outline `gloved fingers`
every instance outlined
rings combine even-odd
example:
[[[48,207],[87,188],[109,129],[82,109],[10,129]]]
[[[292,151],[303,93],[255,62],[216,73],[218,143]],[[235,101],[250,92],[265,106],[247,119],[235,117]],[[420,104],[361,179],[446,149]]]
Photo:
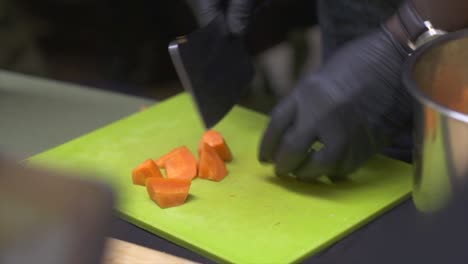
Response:
[[[210,23],[222,10],[222,0],[186,0],[187,5],[190,7],[196,18],[199,26],[203,27]]]
[[[284,136],[280,141],[278,148],[274,157],[275,165],[275,171],[277,175],[281,176],[285,176],[292,172],[306,159],[312,144],[315,142],[316,138],[314,134],[315,131],[297,131],[296,126],[294,126],[287,131]]]
[[[241,35],[245,32],[247,26],[255,4],[256,0],[231,0],[227,8],[227,23],[231,32],[234,34]]]
[[[352,143],[348,143],[347,151],[344,153],[339,165],[337,169],[333,175],[329,175],[330,179],[337,181],[346,179],[353,173],[367,160],[373,155],[365,145],[366,142],[363,140],[357,140]]]
[[[308,158],[294,173],[298,179],[306,181],[315,179],[323,175],[326,175],[330,177],[335,177],[336,172],[339,168],[341,163],[347,142],[344,134],[340,127],[335,122],[322,122],[319,134],[318,141],[323,143],[323,147],[318,150],[311,151]]]
[[[328,125],[327,131],[335,131],[327,134],[329,141],[333,141],[337,149],[340,148],[340,153],[339,162],[333,172],[328,175],[330,179],[336,181],[345,179],[360,166],[361,166],[364,161],[374,153],[369,146],[373,140],[370,129],[366,129],[359,117],[355,118],[350,122],[336,122],[339,126]],[[340,116],[344,117],[345,120],[348,115],[351,110],[347,113],[341,113]],[[359,133],[355,132],[359,130]]]
[[[315,150],[312,154],[311,152],[303,164],[292,174],[296,176],[298,180],[308,182],[308,181],[312,181],[324,175],[327,175],[329,168],[320,163],[316,161],[316,155]]]
[[[296,112],[296,103],[294,98],[290,96],[285,99],[278,104],[274,109],[271,114],[271,119],[265,131],[260,145],[259,156],[259,160],[262,162],[272,162],[274,159],[276,151],[284,135],[289,127],[293,124]]]
[[[340,156],[339,149],[333,146],[324,146],[323,148],[317,151],[311,151],[307,159],[299,168],[295,170],[294,174],[299,180],[306,181],[310,181],[322,176],[325,175],[327,176],[334,175],[336,169],[339,165],[339,160]]]

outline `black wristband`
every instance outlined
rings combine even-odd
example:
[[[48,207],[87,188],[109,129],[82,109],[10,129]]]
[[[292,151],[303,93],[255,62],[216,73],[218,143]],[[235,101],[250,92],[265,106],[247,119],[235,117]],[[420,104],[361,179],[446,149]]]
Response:
[[[424,23],[424,20],[421,18],[412,1],[408,0],[397,10],[397,15],[401,23],[403,29],[407,35],[409,41],[413,42],[422,34],[427,30],[427,28]]]
[[[409,55],[416,49],[420,46],[433,39],[441,35],[446,34],[446,32],[439,29],[435,29],[432,25],[430,21],[424,21],[413,4],[412,0],[407,0],[398,10],[395,17],[400,27],[400,31],[399,38]]]

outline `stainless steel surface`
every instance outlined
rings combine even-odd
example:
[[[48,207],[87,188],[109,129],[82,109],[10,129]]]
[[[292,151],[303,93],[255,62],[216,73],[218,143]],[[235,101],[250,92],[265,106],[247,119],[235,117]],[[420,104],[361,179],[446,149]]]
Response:
[[[191,83],[186,70],[183,64],[181,56],[179,52],[179,43],[182,44],[187,41],[185,37],[181,37],[171,42],[170,43],[168,47],[169,53],[171,57],[172,62],[179,78],[181,83],[185,90],[191,94],[193,93]]]
[[[184,88],[191,94],[201,118],[204,124],[207,129],[213,126],[224,117],[241,98],[253,77],[254,70],[248,54],[244,47],[242,39],[230,34],[222,16],[218,16],[205,27],[198,30],[186,36],[181,37],[170,43],[168,48],[174,66]]]
[[[424,212],[439,212],[454,202],[460,194],[468,192],[468,31],[461,31],[440,37],[415,53],[406,65],[403,78],[405,84],[416,99],[414,138],[414,155],[415,169],[413,191],[413,199],[417,208]]]
[[[447,34],[447,32],[443,30],[439,29],[435,29],[430,21],[425,21],[424,24],[426,26],[427,30],[422,35],[418,37],[415,43],[411,43],[410,47],[412,47],[414,51],[415,50],[425,44],[431,41],[440,36]]]

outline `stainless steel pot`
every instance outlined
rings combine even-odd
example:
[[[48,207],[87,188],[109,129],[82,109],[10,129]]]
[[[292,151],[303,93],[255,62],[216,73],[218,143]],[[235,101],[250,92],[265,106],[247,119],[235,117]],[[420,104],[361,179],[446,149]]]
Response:
[[[414,166],[413,199],[416,206],[422,212],[436,212],[448,206],[461,194],[468,195],[468,30],[448,34],[438,38],[415,52],[407,62],[403,74],[403,82],[416,100],[414,115]]]

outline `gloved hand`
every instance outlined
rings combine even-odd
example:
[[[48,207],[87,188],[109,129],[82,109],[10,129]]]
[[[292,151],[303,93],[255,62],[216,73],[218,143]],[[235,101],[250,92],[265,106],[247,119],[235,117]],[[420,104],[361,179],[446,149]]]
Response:
[[[192,10],[200,26],[205,26],[214,19],[217,15],[222,14],[224,15],[229,29],[231,33],[238,35],[244,34],[248,25],[249,19],[253,11],[256,0],[185,0]]]
[[[274,163],[277,175],[294,174],[299,180],[311,180],[326,174],[332,179],[341,179],[355,170],[373,155],[389,144],[398,131],[411,121],[412,99],[400,82],[401,67],[405,58],[408,56],[403,47],[388,30],[384,25],[374,32],[350,43],[339,50],[316,72],[303,79],[291,94],[276,106],[272,113],[270,122],[261,143],[259,157],[260,161]],[[311,149],[311,145],[317,141],[324,143],[323,148],[318,151]]]

